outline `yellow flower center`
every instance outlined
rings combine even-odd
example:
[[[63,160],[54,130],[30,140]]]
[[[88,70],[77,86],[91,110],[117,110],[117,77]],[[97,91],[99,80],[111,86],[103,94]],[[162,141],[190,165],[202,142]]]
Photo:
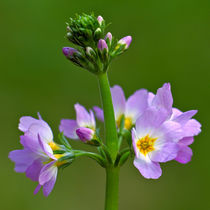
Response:
[[[148,153],[154,150],[155,149],[154,146],[154,142],[158,139],[156,138],[151,138],[148,133],[146,136],[139,139],[136,144],[137,147],[142,154],[146,156],[147,154]]]
[[[52,140],[49,144],[49,145],[53,151],[58,150],[61,148],[54,142]]]
[[[65,160],[63,161],[56,161],[56,163],[55,163],[57,167],[58,167],[68,162]],[[58,159],[64,156],[64,154],[54,154],[54,156],[57,160]]]
[[[130,130],[133,124],[132,122],[132,118],[130,117],[125,117],[124,122],[124,127],[125,129]],[[118,128],[120,128],[121,121],[123,116],[120,116],[116,122]]]

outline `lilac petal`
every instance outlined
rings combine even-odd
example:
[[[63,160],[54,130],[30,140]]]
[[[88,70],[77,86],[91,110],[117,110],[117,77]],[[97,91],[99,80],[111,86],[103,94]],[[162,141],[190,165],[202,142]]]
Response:
[[[136,156],[138,156],[138,149],[136,143],[138,141],[138,137],[135,129],[134,127],[132,130],[132,143],[134,151]]]
[[[51,181],[49,181],[43,185],[43,193],[45,197],[46,195],[46,197],[50,194],[54,187],[56,181],[57,175],[57,170],[56,172],[50,180]]]
[[[184,125],[182,129],[183,129],[183,136],[188,137],[198,135],[201,131],[201,125],[197,120],[193,119],[190,120]]]
[[[29,150],[37,155],[40,155],[40,153],[42,150],[38,141],[38,137],[35,138],[30,136],[25,135],[21,135],[23,136],[20,136],[20,142],[24,147],[25,148],[29,149]]]
[[[162,87],[157,90],[157,93],[152,102],[152,106],[154,106],[158,108],[164,108],[167,112],[169,117],[172,113],[172,108],[173,100],[171,90],[170,84],[169,83],[165,83]]]
[[[11,161],[15,162],[15,171],[20,173],[24,173],[26,170],[33,162],[36,158],[36,157],[31,151],[27,149],[22,149],[24,150],[15,150],[10,152],[8,157],[12,160]]]
[[[80,140],[82,140],[84,142],[90,141],[93,137],[95,132],[91,129],[89,128],[81,127],[77,129],[76,132]]]
[[[34,191],[34,195],[38,193],[42,186],[43,185],[38,184]]]
[[[172,121],[168,121],[164,122],[161,126],[159,130],[164,134],[164,138],[162,138],[166,141],[170,141],[177,142],[181,139],[183,138],[183,133],[181,125],[179,123]],[[158,143],[158,140],[157,141]]]
[[[20,120],[19,127],[18,125],[19,130],[24,131],[22,132],[26,132],[32,124],[39,123],[39,120],[36,119],[32,117],[28,116],[23,116],[25,117],[21,117]]]
[[[27,136],[29,136],[35,139],[36,137],[37,139],[38,134],[41,136],[42,140],[46,142],[46,143],[50,143],[53,139],[53,135],[50,127],[48,126],[44,126],[40,124],[32,124],[29,128],[27,132],[24,134]]]
[[[148,106],[148,94],[147,90],[142,89],[137,91],[132,95],[129,97],[126,103],[125,117],[126,116],[131,117],[133,121],[133,123],[135,123],[137,119],[145,110]]]
[[[57,174],[57,166],[55,166],[55,162],[57,161],[53,161],[47,164],[41,169],[39,177],[39,183],[40,185],[44,185],[46,183],[51,180],[52,177],[56,174]]]
[[[161,124],[166,120],[167,114],[164,110],[157,110],[156,108],[152,107],[150,107],[137,119],[136,124],[136,129],[138,136],[139,134],[139,133],[145,130],[154,129],[160,127]]]
[[[183,125],[187,123],[197,112],[197,110],[191,110],[186,112],[185,112],[175,118],[173,121],[175,121]]]
[[[170,120],[173,120],[177,117],[183,113],[183,112],[176,108],[172,108],[172,114]]]
[[[59,129],[61,133],[62,131],[64,135],[65,136],[72,139],[78,139],[77,135],[76,134],[76,130],[78,127],[76,120],[64,119],[62,119],[60,123]]]
[[[89,114],[85,108],[79,104],[75,104],[75,106],[74,106],[76,111],[77,121],[77,125],[78,123],[79,127],[89,127],[93,128],[91,127],[95,128],[95,119],[94,121],[91,115],[92,114]]]
[[[149,92],[148,95],[148,105],[151,106],[153,100],[155,96],[156,95],[151,92]]]
[[[152,162],[147,162],[141,159],[139,159],[135,158],[134,161],[134,165],[139,171],[142,175],[143,176],[148,179],[157,179],[161,176],[162,172],[161,168],[160,167],[159,163],[154,162],[150,161]]]
[[[41,169],[43,166],[42,162],[40,161],[42,160],[36,160],[27,168],[26,172],[26,176],[32,180],[33,181],[38,181],[39,176]]]
[[[192,137],[186,137],[182,139],[179,141],[179,144],[187,146],[192,144],[194,142],[194,138]]]
[[[104,120],[104,118],[103,109],[100,108],[96,106],[94,106],[93,109],[96,115],[97,119],[103,122]]]
[[[149,153],[149,156],[152,161],[159,162],[166,162],[174,159],[175,158],[176,158],[179,148],[180,147],[176,144],[178,143],[170,142],[166,142],[160,149],[156,149],[153,151]]]
[[[187,146],[181,146],[177,156],[175,159],[176,161],[180,163],[185,164],[191,161],[191,160],[193,153],[191,149],[192,148],[190,148]]]
[[[46,142],[42,141],[41,137],[38,135],[38,139],[40,146],[41,147],[44,154],[45,154],[50,158],[54,160],[56,160],[56,159],[53,154],[53,152],[51,148]]]
[[[126,101],[124,94],[124,93],[121,87],[117,85],[116,85],[111,88],[112,99],[115,115],[115,119],[117,120],[125,113]]]

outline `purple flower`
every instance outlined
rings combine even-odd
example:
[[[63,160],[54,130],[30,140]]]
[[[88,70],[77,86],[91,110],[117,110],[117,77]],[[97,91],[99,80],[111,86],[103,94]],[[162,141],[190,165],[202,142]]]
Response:
[[[97,18],[99,25],[101,25],[103,21],[104,20],[102,16],[98,16]]]
[[[91,109],[89,114],[86,109],[82,106],[79,104],[77,104],[73,107],[75,107],[76,115],[76,120],[68,119],[62,119],[59,128],[61,133],[62,131],[66,137],[77,140],[78,138],[84,142],[90,141],[94,135],[95,134],[95,130],[96,128],[94,115]]]
[[[155,107],[150,107],[139,117],[136,123],[136,127],[132,131],[132,136],[133,146],[135,153],[134,165],[145,178],[152,179],[156,179],[160,177],[162,173],[159,162],[166,162],[174,159],[177,155],[179,149],[176,141],[182,137],[181,126],[179,123],[166,120],[168,116],[164,109],[160,108],[158,109]]]
[[[127,36],[123,38],[118,41],[118,44],[123,45],[125,45],[125,49],[129,49],[128,48],[130,45],[132,41],[132,37],[131,36]]]
[[[33,181],[40,182],[34,192],[36,194],[42,186],[43,188],[43,192],[45,196],[49,195],[53,188],[56,180],[58,167],[62,163],[57,161],[62,155],[53,155],[53,151],[59,149],[59,145],[56,144],[53,140],[53,135],[51,130],[49,126],[46,122],[42,120],[41,116],[39,114],[39,120],[28,116],[20,118],[19,129],[25,133],[20,137],[20,141],[24,148],[21,150],[14,150],[9,153],[9,157],[15,164],[15,171],[21,173],[25,173],[27,177]]]
[[[109,32],[108,32],[105,37],[104,39],[107,40],[108,38],[111,44],[112,38],[112,34]]]
[[[177,145],[178,143],[179,151],[175,159],[177,161],[184,164],[189,162],[191,159],[192,155],[192,151],[188,146],[193,143],[194,139],[194,136],[199,134],[201,131],[201,124],[197,121],[194,119],[190,119],[198,112],[195,110],[193,110],[185,112],[184,113],[177,109],[172,107],[173,103],[173,101],[170,84],[168,83],[167,83],[163,85],[163,87],[158,89],[157,93],[155,96],[153,93],[149,93],[148,102],[150,107],[163,108],[167,114],[168,121],[172,122],[176,122],[180,124],[182,132],[182,136],[178,139],[176,141]]]
[[[98,48],[101,52],[102,51],[105,49],[107,50],[108,48],[107,43],[104,41],[106,40],[100,39],[98,43]]]
[[[114,108],[116,124],[117,124],[118,128],[120,127],[121,120],[124,115],[125,119],[125,128],[129,130],[130,130],[133,125],[135,125],[135,123],[137,119],[145,110],[148,106],[148,94],[147,90],[143,89],[138,90],[126,100],[124,93],[121,87],[116,85],[115,86],[111,88],[112,99]],[[94,106],[94,110],[98,119],[102,121],[104,120],[103,114],[103,110],[98,107]]]
[[[73,56],[73,54],[78,52],[79,51],[75,49],[70,47],[63,47],[62,52],[63,50],[63,53],[66,57]]]

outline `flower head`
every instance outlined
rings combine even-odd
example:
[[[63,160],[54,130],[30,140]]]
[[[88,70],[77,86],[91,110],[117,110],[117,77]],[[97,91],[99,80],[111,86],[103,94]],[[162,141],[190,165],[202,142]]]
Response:
[[[77,104],[73,107],[75,107],[76,115],[76,120],[68,119],[62,119],[59,128],[61,133],[62,132],[63,132],[65,136],[71,139],[77,140],[78,139],[83,140],[81,141],[89,143],[94,137],[96,128],[94,115],[91,109],[89,113],[83,106],[79,105],[81,104]]]
[[[39,114],[39,120],[28,116],[26,117],[21,117],[19,125],[19,129],[25,133],[20,137],[22,141],[20,141],[24,148],[21,150],[14,150],[9,153],[9,157],[15,164],[15,171],[21,173],[25,173],[28,178],[39,183],[37,187],[34,192],[36,194],[42,186],[43,188],[43,192],[45,196],[48,196],[52,190],[56,181],[57,174],[58,170],[58,167],[68,162],[66,161],[59,161],[60,157],[66,154],[58,155],[54,154],[54,151],[61,149],[60,146],[53,141],[53,135],[51,130],[48,124],[42,119]]]

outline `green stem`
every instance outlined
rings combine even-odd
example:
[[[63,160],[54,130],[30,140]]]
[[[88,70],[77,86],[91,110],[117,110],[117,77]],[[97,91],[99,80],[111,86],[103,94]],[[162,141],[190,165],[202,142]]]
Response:
[[[118,200],[119,182],[119,169],[118,167],[114,168],[115,167],[108,167],[110,168],[106,168],[106,195],[105,206],[105,210],[118,210]]]
[[[113,107],[111,93],[108,78],[107,73],[103,73],[103,74],[98,75],[101,98],[103,106],[104,115],[105,129],[106,140],[106,144],[109,149],[113,162],[114,162],[118,151],[118,140],[116,126],[114,111]]]

